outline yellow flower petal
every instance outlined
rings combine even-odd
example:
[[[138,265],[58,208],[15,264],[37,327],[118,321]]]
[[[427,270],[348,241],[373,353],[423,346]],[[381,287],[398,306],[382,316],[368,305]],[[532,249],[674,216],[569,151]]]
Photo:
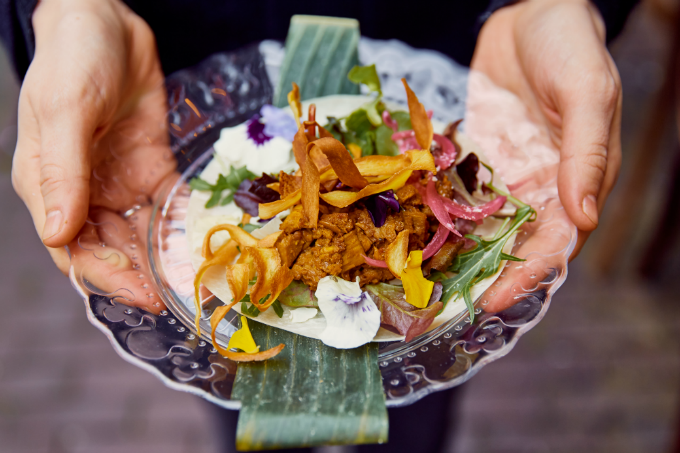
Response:
[[[401,278],[405,293],[406,301],[410,304],[417,308],[426,308],[433,290],[434,282],[428,280],[424,278],[421,268],[422,262],[422,251],[411,251],[405,267],[402,273]]]
[[[242,327],[231,336],[228,345],[228,349],[236,348],[250,354],[259,352],[259,346],[257,346],[249,329],[246,316],[241,316]]]

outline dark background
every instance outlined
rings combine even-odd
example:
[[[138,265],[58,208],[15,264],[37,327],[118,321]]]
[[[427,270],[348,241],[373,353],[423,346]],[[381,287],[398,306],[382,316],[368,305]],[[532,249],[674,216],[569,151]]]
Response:
[[[658,133],[662,138],[657,157],[647,145],[648,125],[663,93],[668,55],[672,46],[675,0],[646,0],[635,10],[624,31],[610,48],[622,75],[624,94],[623,136],[624,166],[620,181],[599,229],[570,268],[570,277],[554,299],[546,318],[522,339],[509,356],[486,367],[465,388],[458,428],[452,434],[451,451],[464,453],[641,452],[669,452],[676,434],[680,377],[680,317],[678,232],[665,237],[660,246],[669,258],[653,271],[651,280],[641,278],[640,267],[670,190],[669,163],[678,146],[672,110],[665,115]],[[192,452],[218,452],[206,404],[198,398],[165,388],[157,378],[119,358],[103,335],[87,321],[83,302],[52,263],[34,231],[28,212],[11,188],[10,171],[16,136],[16,105],[19,86],[3,53],[0,59],[0,452]],[[627,188],[637,182],[635,170],[639,157],[649,155],[654,175],[641,193],[643,203],[623,225],[612,207],[626,205]],[[625,242],[611,245],[610,237],[622,232]],[[323,451],[351,451],[337,448]]]

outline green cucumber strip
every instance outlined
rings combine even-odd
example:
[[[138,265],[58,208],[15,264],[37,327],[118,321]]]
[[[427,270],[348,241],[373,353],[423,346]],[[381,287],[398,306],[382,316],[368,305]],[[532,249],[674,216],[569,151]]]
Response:
[[[341,350],[328,347],[319,341],[268,326],[252,320],[249,324],[252,333],[261,350],[266,350],[283,342],[286,346],[280,354],[264,362],[239,363],[231,397],[242,402],[242,406],[238,420],[236,446],[239,451],[255,451],[271,449],[354,444],[383,443],[387,441],[388,421],[385,399],[378,363],[378,346],[374,343],[350,350]]]
[[[350,69],[358,64],[359,23],[353,19],[316,16],[296,15],[292,17],[285,45],[286,53],[281,68],[279,81],[274,98],[273,104],[279,107],[287,106],[287,95],[292,87],[292,82],[296,82],[300,87],[302,100],[334,94],[359,94],[359,87],[348,80],[347,75]]]

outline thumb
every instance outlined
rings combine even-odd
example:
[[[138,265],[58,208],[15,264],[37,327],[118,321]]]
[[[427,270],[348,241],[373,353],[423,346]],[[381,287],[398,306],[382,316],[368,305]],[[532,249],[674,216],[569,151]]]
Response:
[[[93,129],[79,112],[67,110],[46,118],[41,118],[40,124],[41,140],[40,167],[40,186],[44,202],[46,218],[42,236],[44,244],[50,247],[60,247],[69,243],[81,229],[87,217],[89,201],[90,149]]]
[[[561,156],[558,175],[558,188],[561,201],[569,217],[580,231],[593,231],[599,223],[599,210],[603,200],[599,200],[601,190],[607,171],[610,148],[610,134],[618,100],[618,89],[614,78],[611,83],[605,83],[576,91],[563,103],[562,116],[562,137]]]

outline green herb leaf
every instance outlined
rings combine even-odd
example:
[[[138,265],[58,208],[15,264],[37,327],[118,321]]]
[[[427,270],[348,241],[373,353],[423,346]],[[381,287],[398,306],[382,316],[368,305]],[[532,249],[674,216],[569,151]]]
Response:
[[[192,190],[209,191],[211,190],[212,187],[213,186],[199,177],[196,177],[191,180],[189,185]]]
[[[503,253],[503,249],[511,235],[515,233],[521,225],[535,215],[535,211],[527,204],[518,209],[515,217],[508,230],[500,237],[491,241],[487,241],[474,237],[479,246],[472,250],[458,255],[449,271],[458,272],[456,276],[442,281],[443,291],[442,300],[445,304],[457,293],[463,296],[469,312],[470,322],[474,321],[474,305],[471,297],[470,290],[475,283],[496,273],[504,256],[510,256]]]
[[[261,228],[261,226],[253,224],[248,223],[250,224],[243,225],[241,222],[240,224],[239,222],[238,227],[249,233],[251,233],[256,230]]]
[[[279,318],[282,318],[284,312],[281,304],[277,299],[271,306],[276,314]]]
[[[356,84],[363,84],[367,86],[370,91],[378,93],[379,96],[382,96],[381,85],[380,79],[377,72],[374,64],[369,66],[355,66],[348,72],[348,79]]]
[[[366,110],[362,109],[357,109],[349,115],[345,122],[345,125],[348,131],[356,132],[356,134],[360,134],[371,130],[374,127],[368,117]]]
[[[413,129],[410,118],[410,113],[403,111],[396,111],[394,112],[390,112],[390,117],[397,122],[398,126],[398,131],[411,130]]]
[[[205,205],[206,209],[219,205],[223,206],[228,204],[233,201],[234,192],[238,190],[239,185],[246,179],[254,179],[258,176],[251,172],[244,166],[237,169],[230,165],[230,173],[226,177],[220,173],[215,184],[211,184],[200,178],[193,178],[189,184],[191,189],[195,190],[212,192],[211,196]],[[231,191],[222,199],[224,190]]]
[[[375,131],[375,145],[376,153],[380,155],[391,156],[395,156],[399,154],[399,149],[396,143],[391,138],[393,133],[394,133],[392,129],[383,124],[378,127]]]

